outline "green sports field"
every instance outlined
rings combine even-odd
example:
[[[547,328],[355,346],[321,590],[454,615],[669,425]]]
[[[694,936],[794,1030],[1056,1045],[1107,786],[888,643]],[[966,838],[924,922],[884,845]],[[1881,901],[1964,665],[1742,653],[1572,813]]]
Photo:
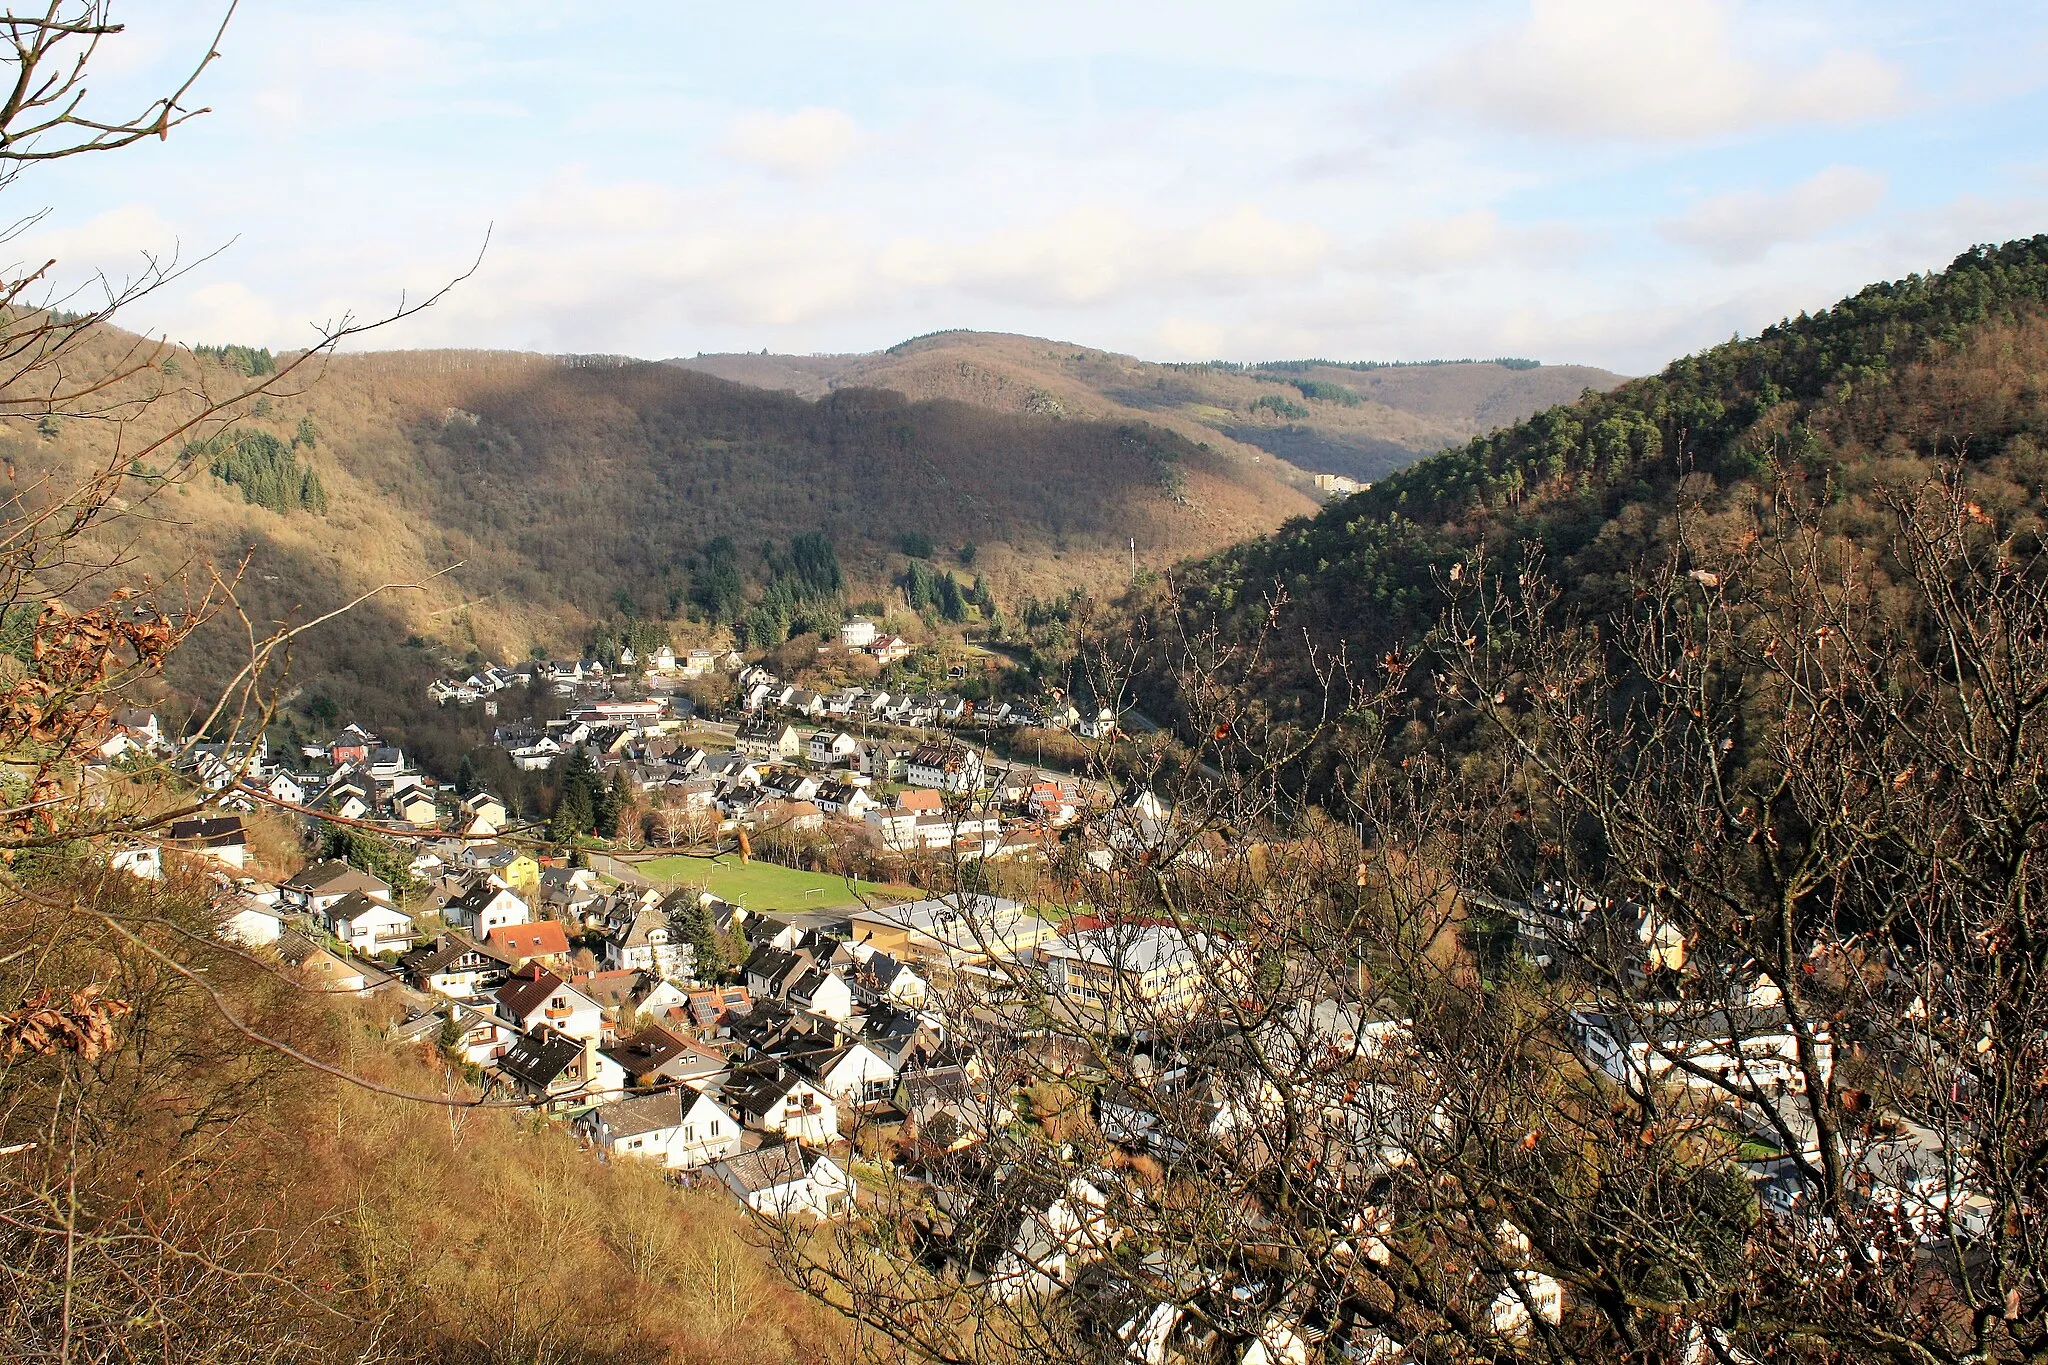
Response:
[[[861,897],[886,900],[899,899],[910,893],[906,889],[795,869],[758,861],[742,866],[736,856],[722,855],[714,859],[682,856],[664,857],[634,864],[635,870],[653,881],[706,884],[713,894],[752,911],[793,910],[859,906]]]

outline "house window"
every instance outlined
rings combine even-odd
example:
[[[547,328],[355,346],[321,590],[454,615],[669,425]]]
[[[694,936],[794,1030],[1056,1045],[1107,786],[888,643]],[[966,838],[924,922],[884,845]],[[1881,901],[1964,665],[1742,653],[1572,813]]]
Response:
[[[695,1126],[693,1125],[685,1125],[683,1129],[683,1137],[686,1142],[695,1141]]]
[[[712,1120],[709,1126],[709,1135],[715,1137],[719,1136],[721,1131],[721,1126],[720,1121]]]

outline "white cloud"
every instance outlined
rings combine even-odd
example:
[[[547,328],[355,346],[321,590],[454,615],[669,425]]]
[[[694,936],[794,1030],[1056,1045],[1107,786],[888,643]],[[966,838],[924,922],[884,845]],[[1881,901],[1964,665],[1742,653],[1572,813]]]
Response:
[[[1809,240],[1873,210],[1883,199],[1887,183],[1883,176],[1851,166],[1831,166],[1780,192],[1744,191],[1700,199],[1679,216],[1658,222],[1657,229],[1666,239],[1693,249],[1718,264],[1730,265],[1759,259],[1777,244]]]
[[[1039,304],[1094,304],[1167,290],[1189,293],[1227,292],[1263,280],[1297,279],[1315,273],[1329,254],[1328,236],[1316,225],[1278,221],[1254,206],[1238,205],[1229,212],[1184,228],[1149,225],[1126,211],[1098,206],[1079,207],[1048,221],[992,232],[959,244],[899,237],[880,252],[877,265],[894,280],[928,288],[951,287],[992,299]]]
[[[863,140],[860,130],[849,114],[834,108],[806,107],[782,116],[758,110],[735,118],[728,131],[723,150],[731,157],[787,176],[812,176],[830,170],[851,156]]]
[[[1833,50],[1804,66],[1762,61],[1739,50],[1728,0],[1532,0],[1528,21],[1508,34],[1481,40],[1448,57],[1409,83],[1408,96],[1446,105],[1519,130],[1629,139],[1685,139],[1790,122],[1849,123],[1897,109],[1903,81],[1899,69],[1866,50]]]

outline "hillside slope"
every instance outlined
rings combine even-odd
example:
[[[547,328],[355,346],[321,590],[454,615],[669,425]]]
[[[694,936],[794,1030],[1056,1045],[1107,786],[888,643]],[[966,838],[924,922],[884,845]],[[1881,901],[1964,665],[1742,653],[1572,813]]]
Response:
[[[1146,419],[1198,442],[1222,437],[1312,470],[1374,480],[1416,459],[1592,390],[1606,391],[1623,377],[1589,366],[1515,367],[1487,361],[1363,368],[1302,361],[1263,367],[1158,364],[1060,342],[1022,336],[962,331],[934,334],[870,354],[810,357],[726,354],[674,360],[671,364],[750,385],[817,397],[850,385],[894,389],[914,399],[953,399],[1000,411],[1104,420]]]
[[[1482,545],[1505,559],[1533,542],[1573,606],[1596,619],[1624,599],[1630,566],[1657,557],[1674,537],[1674,512],[1683,497],[1699,525],[1750,526],[1757,497],[1776,484],[1824,510],[1827,530],[1872,551],[1883,534],[1867,495],[1882,482],[1896,486],[1939,475],[1960,459],[1972,499],[2007,524],[2023,527],[2039,517],[2048,482],[2048,235],[1965,252],[1944,272],[1873,285],[1831,308],[1674,362],[1661,373],[1553,409],[1412,466],[1363,492],[1188,569],[1182,599],[1155,608],[1180,612],[1184,629],[1218,625],[1227,637],[1248,638],[1267,626],[1269,598],[1288,598],[1259,687],[1278,703],[1308,687],[1304,641],[1367,658],[1428,628],[1445,602],[1440,577]],[[1176,705],[1167,679],[1153,678],[1152,702],[1170,713]]]
[[[271,397],[230,435],[234,456],[147,495],[154,518],[125,526],[133,568],[166,580],[199,561],[251,561],[239,595],[258,621],[302,618],[382,582],[418,582],[445,568],[423,591],[396,593],[305,643],[299,674],[345,672],[372,687],[414,685],[400,646],[411,636],[451,652],[524,657],[532,646],[575,651],[598,621],[628,616],[685,625],[708,546],[728,537],[751,595],[770,574],[765,545],[820,531],[834,543],[851,599],[885,598],[904,566],[903,537],[926,537],[941,556],[974,547],[972,573],[985,575],[998,604],[1079,587],[1098,592],[1127,580],[1132,539],[1140,562],[1160,565],[1208,552],[1313,508],[1297,473],[1135,422],[1064,421],[850,387],[814,402],[657,364],[578,365],[498,352],[430,352],[341,356],[301,392]],[[7,452],[26,468],[82,467],[109,437],[101,425],[70,421]],[[227,384],[219,360],[179,352],[174,383]],[[224,666],[233,644],[195,650],[205,669]]]

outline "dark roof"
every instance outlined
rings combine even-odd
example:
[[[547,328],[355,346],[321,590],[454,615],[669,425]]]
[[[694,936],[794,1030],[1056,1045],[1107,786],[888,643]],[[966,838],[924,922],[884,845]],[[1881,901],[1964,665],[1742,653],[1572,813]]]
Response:
[[[399,963],[407,973],[417,979],[423,979],[443,971],[506,967],[510,965],[489,948],[457,932],[441,934],[433,941],[404,955]]]
[[[472,878],[464,889],[445,903],[444,914],[451,909],[464,916],[472,916],[478,913],[500,894],[509,889],[496,883],[488,875]]]
[[[755,1063],[733,1072],[722,1093],[740,1109],[755,1115],[765,1115],[799,1085],[816,1087],[811,1081],[786,1064],[771,1059]]]
[[[189,843],[208,848],[239,846],[245,843],[246,836],[243,819],[239,814],[210,817],[200,817],[174,821],[166,828],[166,837],[173,842]]]
[[[567,983],[554,973],[536,965],[530,964],[514,974],[496,991],[496,998],[511,1018],[522,1018],[558,991],[567,988]]]
[[[808,1179],[809,1173],[800,1148],[793,1142],[772,1147],[765,1147],[720,1161],[714,1166],[724,1180],[749,1193],[799,1183]]]
[[[723,1059],[657,1026],[649,1026],[631,1037],[602,1050],[631,1077],[662,1075],[672,1078],[691,1074],[710,1075],[725,1070]]]
[[[498,1062],[499,1068],[507,1074],[540,1090],[548,1089],[565,1069],[582,1057],[583,1042],[546,1028],[541,1028],[519,1038]]]
[[[370,898],[359,891],[349,891],[324,912],[333,920],[346,919],[372,911],[402,914],[387,903]]]

